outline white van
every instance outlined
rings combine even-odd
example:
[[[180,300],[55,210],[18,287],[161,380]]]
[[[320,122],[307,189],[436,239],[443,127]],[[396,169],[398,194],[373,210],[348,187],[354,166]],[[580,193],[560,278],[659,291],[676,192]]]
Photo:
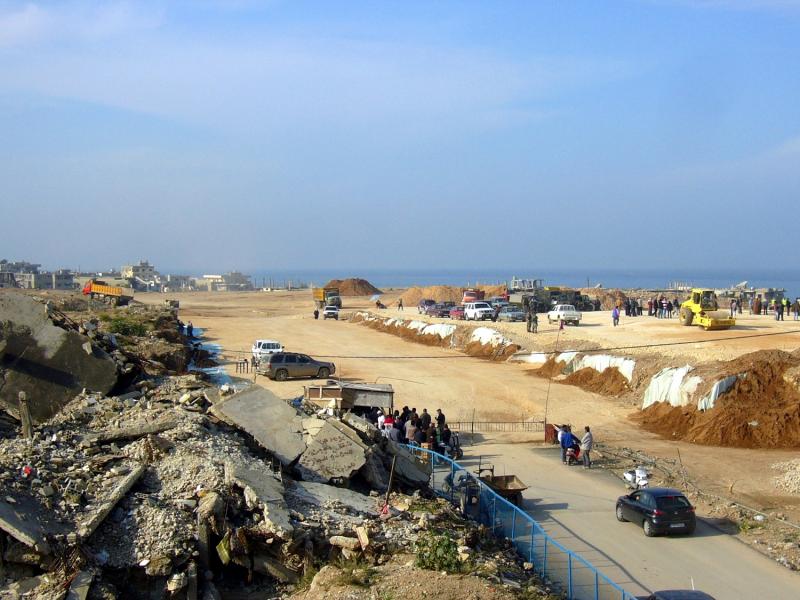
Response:
[[[283,352],[284,348],[280,342],[273,340],[256,340],[253,344],[251,349],[253,358],[259,360],[264,357],[279,352]]]
[[[464,304],[464,310],[465,320],[493,320],[495,315],[494,310],[488,302],[482,301],[475,302],[469,302]]]

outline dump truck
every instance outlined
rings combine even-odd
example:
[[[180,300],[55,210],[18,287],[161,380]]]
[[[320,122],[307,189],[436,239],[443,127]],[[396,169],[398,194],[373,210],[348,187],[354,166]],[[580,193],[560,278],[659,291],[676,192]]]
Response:
[[[111,286],[102,281],[92,279],[87,282],[82,291],[83,295],[86,295],[93,299],[98,298],[107,303],[113,306],[123,306],[128,304],[133,298],[132,291],[128,288],[124,288],[116,286]]]
[[[338,308],[342,308],[342,302],[338,288],[330,287],[320,287],[311,289],[316,307],[323,310],[325,306],[335,306]]]
[[[715,291],[711,289],[696,288],[691,290],[691,296],[680,305],[680,316],[681,322],[684,326],[695,325],[701,326],[706,330],[723,330],[735,326],[735,319],[726,316],[724,312],[718,312],[719,306]]]

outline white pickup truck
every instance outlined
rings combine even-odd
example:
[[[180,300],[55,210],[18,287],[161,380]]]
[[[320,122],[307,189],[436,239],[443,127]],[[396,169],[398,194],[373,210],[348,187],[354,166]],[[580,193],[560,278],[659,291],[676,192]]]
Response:
[[[563,304],[554,306],[552,310],[547,313],[548,322],[551,323],[563,321],[567,324],[571,323],[577,326],[582,318],[581,312],[576,309],[573,305]]]
[[[494,310],[488,302],[479,301],[477,302],[468,302],[464,304],[464,316],[465,320],[493,320],[495,314]]]

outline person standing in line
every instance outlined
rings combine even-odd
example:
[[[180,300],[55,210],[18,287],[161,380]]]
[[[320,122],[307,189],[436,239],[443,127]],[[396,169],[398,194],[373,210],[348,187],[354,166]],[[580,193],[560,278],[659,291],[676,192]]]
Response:
[[[446,418],[444,414],[441,409],[437,409],[436,421],[438,427],[443,427],[446,421]]]
[[[421,427],[427,431],[431,423],[431,415],[428,413],[426,408],[422,408],[424,409],[420,418]]]
[[[591,462],[590,453],[593,447],[593,437],[589,426],[585,426],[585,432],[580,442],[583,464],[584,468],[591,468]]]
[[[186,328],[187,330],[187,337],[191,338],[195,337],[193,335],[193,325],[191,321],[187,324]]]
[[[619,322],[619,309],[615,306],[612,310],[612,323],[614,327],[618,326]]]
[[[532,332],[537,334],[538,330],[538,315],[534,312],[532,315]]]
[[[532,323],[533,313],[529,305],[526,311],[526,328],[528,333],[532,333]]]
[[[793,311],[794,319],[795,321],[800,320],[800,298],[796,298],[796,299],[793,305]]]

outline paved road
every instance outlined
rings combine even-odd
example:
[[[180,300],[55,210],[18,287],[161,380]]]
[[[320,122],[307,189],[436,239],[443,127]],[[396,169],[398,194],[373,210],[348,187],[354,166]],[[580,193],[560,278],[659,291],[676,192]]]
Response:
[[[467,448],[463,464],[471,467],[477,454],[496,466],[496,474],[514,473],[531,487],[526,491],[524,507],[550,535],[566,547],[581,554],[613,580],[633,594],[643,594],[660,589],[691,589],[692,579],[696,588],[711,594],[718,600],[736,600],[800,598],[800,576],[782,567],[733,538],[702,522],[698,523],[696,535],[646,538],[638,525],[617,522],[614,512],[616,498],[624,492],[624,485],[611,474],[599,469],[589,470],[561,465],[558,448],[543,448],[526,444],[504,444],[480,443]]]

